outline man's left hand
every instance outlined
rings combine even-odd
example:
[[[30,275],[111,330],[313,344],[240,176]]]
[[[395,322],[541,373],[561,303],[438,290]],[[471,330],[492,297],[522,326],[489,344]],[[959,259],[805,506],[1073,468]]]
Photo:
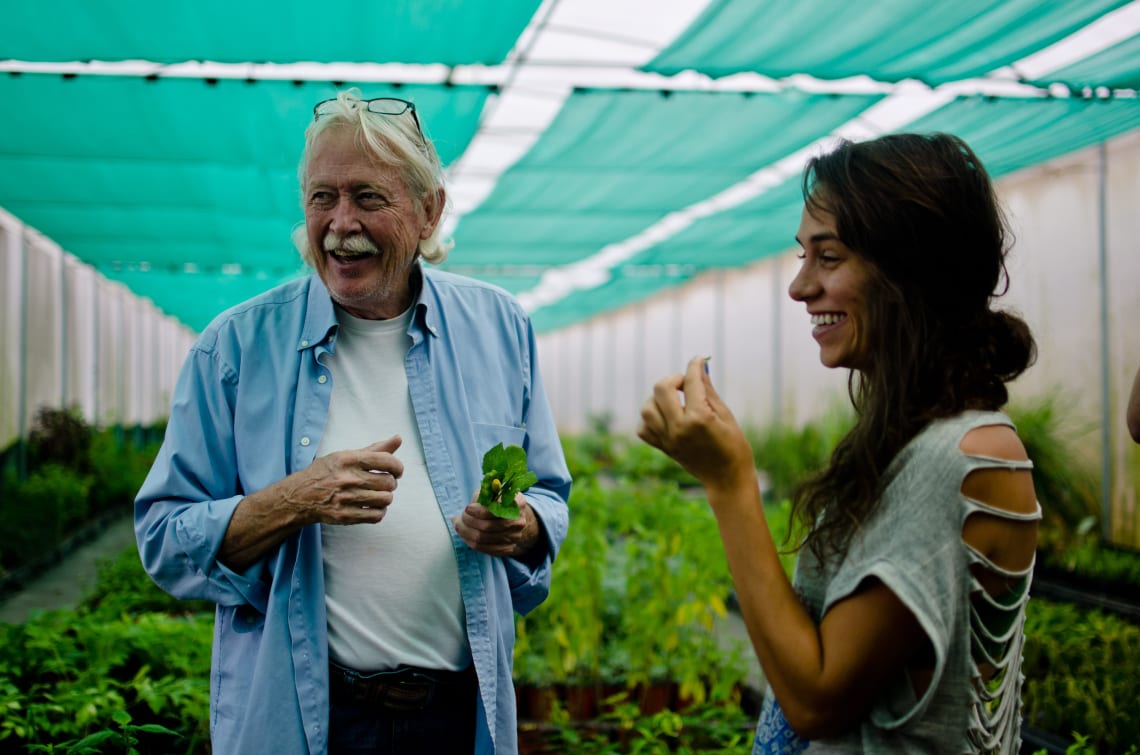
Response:
[[[482,504],[477,503],[478,495],[478,491],[460,515],[453,517],[452,521],[458,534],[472,549],[492,556],[518,558],[526,557],[540,544],[541,526],[536,515],[522,494],[517,494],[515,500],[520,512],[518,518],[509,520],[496,517]]]

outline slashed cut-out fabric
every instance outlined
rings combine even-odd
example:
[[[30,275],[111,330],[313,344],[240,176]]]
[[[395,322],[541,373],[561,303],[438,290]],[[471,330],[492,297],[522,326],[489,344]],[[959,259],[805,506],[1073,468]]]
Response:
[[[887,471],[888,482],[880,506],[853,538],[845,558],[820,563],[807,548],[799,553],[794,584],[810,614],[819,621],[830,606],[851,594],[867,578],[878,578],[913,612],[929,639],[934,655],[933,675],[925,692],[919,698],[906,671],[889,681],[861,726],[841,738],[812,741],[806,752],[925,753],[1017,753],[1020,747],[1023,629],[1033,563],[1020,570],[1003,569],[964,543],[961,535],[968,516],[979,513],[1013,521],[1032,522],[1041,519],[1040,507],[1025,515],[964,496],[961,486],[971,471],[996,468],[1030,471],[1032,462],[966,455],[959,446],[964,436],[977,427],[1014,424],[1002,412],[971,412],[931,423],[900,452]],[[1005,578],[1012,588],[1000,595],[990,597],[972,571],[980,567]],[[754,752],[769,752],[758,729]]]

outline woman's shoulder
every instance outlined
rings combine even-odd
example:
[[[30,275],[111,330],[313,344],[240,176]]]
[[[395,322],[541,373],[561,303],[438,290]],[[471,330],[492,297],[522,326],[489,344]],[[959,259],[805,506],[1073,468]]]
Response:
[[[901,460],[908,460],[912,457],[925,457],[963,451],[968,454],[984,455],[1005,458],[1010,448],[1020,448],[1023,454],[1025,449],[1017,435],[1013,421],[1001,411],[988,411],[970,410],[949,417],[932,420],[911,440],[899,455]]]

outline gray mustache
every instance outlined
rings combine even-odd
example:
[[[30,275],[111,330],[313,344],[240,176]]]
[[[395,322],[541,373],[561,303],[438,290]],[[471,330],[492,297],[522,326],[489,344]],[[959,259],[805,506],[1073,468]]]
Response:
[[[365,253],[378,254],[379,251],[375,245],[363,236],[355,235],[342,238],[334,234],[328,234],[323,241],[324,251],[333,251],[338,249],[354,253]]]

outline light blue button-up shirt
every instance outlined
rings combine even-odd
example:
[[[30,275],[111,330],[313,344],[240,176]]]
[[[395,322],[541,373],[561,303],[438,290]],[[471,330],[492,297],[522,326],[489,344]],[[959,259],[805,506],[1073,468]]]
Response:
[[[164,443],[135,503],[136,534],[143,566],[161,587],[178,597],[217,602],[211,675],[211,734],[216,755],[325,753],[328,741],[328,656],[320,525],[312,525],[287,538],[274,552],[242,573],[228,569],[216,559],[231,516],[245,494],[256,492],[311,464],[327,419],[332,381],[323,360],[335,350],[338,329],[331,298],[319,278],[312,276],[280,286],[223,313],[203,332],[188,355],[176,387]],[[466,615],[467,633],[480,687],[476,754],[516,753],[517,717],[511,674],[515,612],[525,614],[544,600],[549,592],[551,564],[567,532],[570,479],[537,364],[535,337],[528,317],[514,298],[481,282],[422,267],[422,287],[408,332],[412,342],[406,358],[407,382],[431,481],[446,521],[463,510],[480,484],[482,454],[497,443],[522,445],[539,482],[524,494],[545,526],[547,557],[537,566],[474,552],[451,530]]]

